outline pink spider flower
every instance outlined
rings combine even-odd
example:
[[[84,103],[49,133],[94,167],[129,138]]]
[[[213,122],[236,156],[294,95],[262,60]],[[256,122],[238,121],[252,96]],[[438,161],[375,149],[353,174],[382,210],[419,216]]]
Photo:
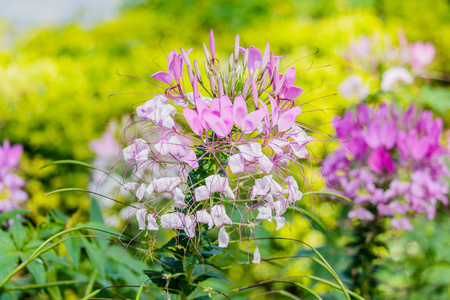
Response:
[[[15,172],[18,167],[21,155],[22,155],[23,149],[21,145],[11,145],[9,141],[5,140],[2,147],[0,144],[0,213],[12,210],[19,208],[21,203],[23,203],[28,199],[28,195],[22,189],[25,184],[24,180],[15,173]]]
[[[268,43],[263,53],[253,45],[246,49],[239,47],[239,37],[236,38],[235,51],[231,54],[229,66],[222,69],[216,52],[214,35],[211,30],[209,48],[203,44],[205,75],[200,72],[198,61],[191,63],[188,58],[189,50],[172,51],[168,58],[167,70],[153,74],[152,78],[168,85],[161,93],[138,107],[136,111],[136,119],[127,130],[137,127],[135,136],[123,150],[124,161],[128,164],[127,171],[134,171],[127,177],[123,187],[133,193],[140,209],[136,214],[140,230],[156,230],[163,228],[183,231],[191,238],[196,238],[201,227],[206,225],[208,229],[218,228],[219,247],[226,247],[230,239],[226,229],[235,226],[252,226],[264,221],[277,221],[277,231],[285,226],[284,214],[289,206],[302,199],[301,187],[297,181],[304,179],[292,171],[293,167],[303,167],[309,157],[308,146],[313,139],[307,133],[307,129],[297,121],[302,111],[298,101],[304,90],[295,85],[296,69],[291,66],[283,75],[279,66],[282,56],[274,56]],[[184,80],[182,76],[185,67],[190,80]],[[259,252],[255,252],[254,263],[259,263]],[[157,165],[159,172],[155,177],[153,170]],[[199,87],[205,92],[206,97],[199,94]],[[175,169],[179,174],[171,175]]]

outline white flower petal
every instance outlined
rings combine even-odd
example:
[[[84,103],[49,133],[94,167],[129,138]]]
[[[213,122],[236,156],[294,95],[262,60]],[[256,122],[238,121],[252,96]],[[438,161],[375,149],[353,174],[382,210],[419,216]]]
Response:
[[[260,264],[260,258],[261,260],[259,249],[257,246],[254,252],[254,257],[252,263],[256,264]]]
[[[159,229],[159,228],[158,224],[157,224],[153,214],[148,214],[147,219],[148,223],[147,228],[149,230],[153,230],[155,231]]]
[[[209,199],[210,195],[210,194],[207,187],[205,186],[200,186],[194,190],[195,197],[195,201],[201,201]]]
[[[146,226],[146,222],[147,210],[145,209],[138,209],[136,212],[136,216],[138,223],[140,231],[141,230],[145,230]]]
[[[221,227],[219,231],[218,240],[219,238],[219,247],[224,248],[226,248],[229,242],[229,236],[224,227]]]

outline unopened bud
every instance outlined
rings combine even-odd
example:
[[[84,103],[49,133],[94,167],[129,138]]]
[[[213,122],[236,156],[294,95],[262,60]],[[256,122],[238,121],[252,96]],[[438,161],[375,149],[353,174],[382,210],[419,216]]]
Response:
[[[191,63],[188,57],[188,56],[182,47],[180,47],[180,51],[184,62],[185,62],[187,66],[191,66]]]
[[[206,61],[210,62],[211,59],[210,58],[209,52],[205,43],[203,43],[203,50],[206,60]]]
[[[235,47],[234,52],[235,60],[237,63],[239,56],[239,34],[236,35],[235,43]]]
[[[264,70],[266,67],[269,61],[270,57],[270,53],[269,51],[270,47],[270,43],[267,43],[266,45],[262,59],[261,70]]]

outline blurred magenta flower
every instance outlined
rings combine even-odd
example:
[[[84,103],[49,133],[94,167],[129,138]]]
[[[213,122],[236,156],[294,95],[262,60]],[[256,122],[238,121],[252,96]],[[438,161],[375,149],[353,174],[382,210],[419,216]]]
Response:
[[[0,212],[10,211],[19,208],[21,203],[23,203],[28,199],[28,195],[22,189],[25,183],[23,179],[14,173],[18,167],[23,148],[21,145],[10,145],[10,141],[5,140],[0,148]]]
[[[415,43],[410,45],[411,66],[415,69],[420,69],[432,62],[434,58],[435,54],[435,48],[433,44],[429,42],[427,43],[417,42]]]
[[[448,186],[444,179],[450,175],[444,160],[448,153],[441,143],[442,133],[442,119],[433,117],[430,111],[420,111],[413,105],[406,112],[382,103],[377,109],[364,104],[358,106],[356,112],[347,111],[341,122],[337,117],[334,122],[337,135],[342,144],[341,149],[324,159],[322,172],[333,188],[341,188],[346,196],[354,199],[354,203],[361,206],[349,212],[349,218],[358,218],[362,220],[372,220],[375,215],[392,218],[391,225],[396,228],[412,229],[409,218],[417,214],[424,213],[429,219],[433,219],[438,201],[447,206]]]

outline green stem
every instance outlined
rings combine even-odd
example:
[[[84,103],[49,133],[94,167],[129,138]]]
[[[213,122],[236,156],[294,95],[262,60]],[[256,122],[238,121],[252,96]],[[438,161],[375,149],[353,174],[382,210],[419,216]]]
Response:
[[[139,288],[138,292],[137,293],[136,300],[140,300],[141,295],[146,284],[146,281],[144,281]]]
[[[303,193],[303,195],[311,195],[315,194],[320,195],[327,195],[336,197],[351,203],[353,203],[353,201],[349,198],[346,197],[342,195],[331,192],[325,191],[313,191],[309,192]]]
[[[35,289],[51,287],[57,286],[68,285],[77,284],[82,282],[74,280],[70,281],[65,281],[51,282],[40,284],[36,284],[24,286],[20,286],[6,287],[5,286],[4,291],[23,290]]]
[[[89,280],[89,282],[86,288],[85,293],[84,295],[86,296],[90,294],[91,293],[94,286],[94,284],[96,280],[98,273],[97,269],[94,269],[94,270]]]

